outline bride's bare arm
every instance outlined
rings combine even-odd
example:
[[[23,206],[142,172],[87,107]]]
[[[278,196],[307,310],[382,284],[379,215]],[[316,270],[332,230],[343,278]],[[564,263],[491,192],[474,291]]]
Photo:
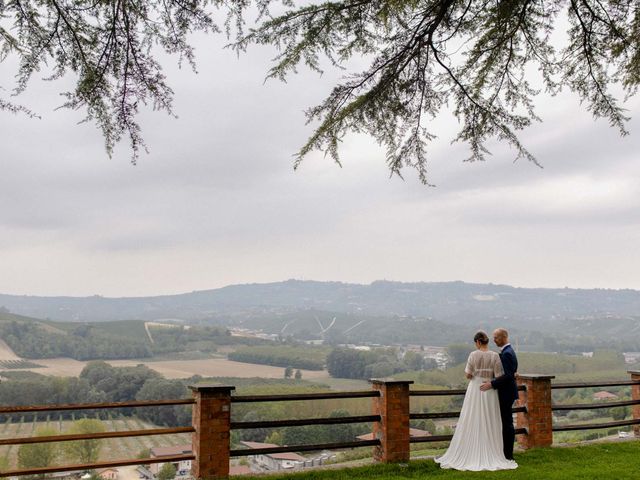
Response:
[[[465,368],[464,372],[467,379],[469,379],[473,378],[473,374],[475,370],[475,364],[473,360],[472,361],[473,355],[473,353],[471,353],[468,358]]]

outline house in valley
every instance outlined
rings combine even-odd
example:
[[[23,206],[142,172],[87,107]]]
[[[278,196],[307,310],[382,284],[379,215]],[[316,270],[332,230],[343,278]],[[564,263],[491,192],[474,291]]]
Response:
[[[258,454],[248,456],[249,461],[261,470],[275,471],[296,469],[302,467],[305,461],[305,457],[293,452],[284,452],[282,453]],[[245,441],[240,443],[250,449],[260,449],[264,448],[279,447],[275,444]]]
[[[167,447],[153,447],[150,452],[150,457],[156,459],[162,459],[162,457],[170,457],[178,455],[191,454],[192,452],[192,444],[186,444],[182,445],[179,445]],[[176,469],[176,479],[178,480],[190,478],[192,464],[192,460],[182,460],[178,462],[171,462]],[[165,463],[161,462],[150,464],[149,470],[156,477]]]

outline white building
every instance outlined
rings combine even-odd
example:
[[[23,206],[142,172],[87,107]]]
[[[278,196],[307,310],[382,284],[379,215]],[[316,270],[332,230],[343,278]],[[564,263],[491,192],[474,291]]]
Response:
[[[293,452],[284,452],[282,453],[260,454],[247,456],[250,462],[251,462],[261,469],[271,471],[290,470],[302,467],[305,461],[305,458],[298,454]],[[257,442],[243,441],[240,443],[242,444],[250,449],[256,449],[278,447],[278,445],[274,444]]]
[[[640,361],[640,352],[624,352],[623,354],[625,361],[626,364],[630,364],[639,363]]]

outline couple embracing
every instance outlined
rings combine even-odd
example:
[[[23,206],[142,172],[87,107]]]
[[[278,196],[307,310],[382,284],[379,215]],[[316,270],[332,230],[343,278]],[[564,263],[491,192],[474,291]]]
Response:
[[[513,459],[513,449],[515,436],[512,413],[512,405],[518,397],[518,392],[515,377],[517,370],[517,360],[516,355],[508,340],[508,332],[501,328],[494,331],[493,338],[497,347],[501,348],[500,355],[488,349],[489,339],[486,333],[479,331],[474,337],[476,349],[469,356],[465,370],[466,377],[470,380],[454,435],[444,456],[434,459],[443,468],[474,471],[515,469],[518,465]]]

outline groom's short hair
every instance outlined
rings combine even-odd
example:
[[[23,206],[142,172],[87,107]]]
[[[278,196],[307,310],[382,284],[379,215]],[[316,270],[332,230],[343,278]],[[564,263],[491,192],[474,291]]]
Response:
[[[508,338],[509,335],[507,330],[504,328],[497,328],[494,333],[506,337],[504,338]]]

